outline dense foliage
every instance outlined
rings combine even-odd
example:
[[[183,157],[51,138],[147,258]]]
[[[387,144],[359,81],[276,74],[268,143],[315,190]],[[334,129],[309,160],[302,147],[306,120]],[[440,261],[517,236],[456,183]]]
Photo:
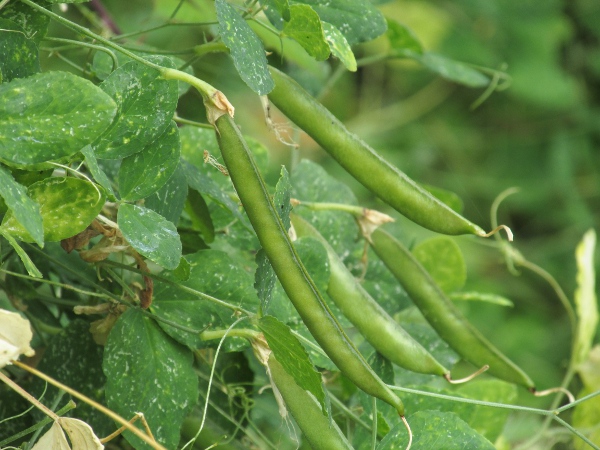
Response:
[[[137,434],[126,431],[106,444],[107,448],[346,448],[387,450],[406,448],[412,432],[412,449],[600,449],[600,354],[595,276],[595,231],[600,216],[600,6],[593,0],[531,2],[301,0],[130,0],[55,1],[1,0],[0,15],[0,310],[17,312],[31,323],[35,355],[0,369],[0,448],[48,448],[50,418],[53,433],[70,427],[39,406],[88,423],[98,437],[108,436],[127,420],[142,412]],[[0,314],[0,363],[10,349],[11,335]],[[446,381],[470,375],[486,364],[490,371],[457,386]],[[485,238],[499,223],[511,227]],[[40,400],[24,399],[18,387]]]

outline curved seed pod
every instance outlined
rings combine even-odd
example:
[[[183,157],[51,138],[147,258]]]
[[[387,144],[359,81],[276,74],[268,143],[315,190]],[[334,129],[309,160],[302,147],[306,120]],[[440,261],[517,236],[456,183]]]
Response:
[[[271,353],[268,360],[268,368],[273,382],[302,432],[314,450],[352,450],[353,448],[334,421],[330,421],[323,413],[315,399],[306,391],[297,385],[293,377],[289,375]]]
[[[490,343],[462,314],[451,301],[435,283],[428,273],[405,247],[392,236],[379,228],[371,236],[371,244],[377,255],[402,285],[415,304],[438,334],[444,340],[462,357],[476,366],[489,365],[489,373],[503,380],[521,385],[533,391],[534,384],[527,374]]]
[[[275,208],[252,156],[240,132],[230,116],[224,114],[215,121],[217,137],[223,158],[240,199],[261,244],[279,280],[298,313],[315,339],[338,368],[358,387],[370,395],[377,397],[393,406],[398,412],[400,416],[404,416],[404,407],[399,397],[378,377],[346,335],[332,314],[299,258]]]
[[[330,278],[327,292],[331,298],[341,311],[375,349],[392,362],[411,371],[449,377],[449,370],[443,366],[423,347],[404,330],[366,291],[346,267],[329,243],[308,222],[296,215],[292,215],[291,219],[298,237],[310,236],[319,240],[327,251],[330,265]]]
[[[409,219],[430,230],[449,235],[470,234],[484,236],[485,232],[479,227],[451,209],[418,185],[404,173],[389,163],[358,137],[348,131],[340,121],[291,78],[274,68],[269,68],[276,85],[268,96],[272,103],[297,125],[307,133],[345,169],[357,180],[372,192]]]

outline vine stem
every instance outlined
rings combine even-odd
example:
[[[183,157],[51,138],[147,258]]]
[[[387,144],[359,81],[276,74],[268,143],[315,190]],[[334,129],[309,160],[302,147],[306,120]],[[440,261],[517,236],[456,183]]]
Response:
[[[25,364],[18,361],[12,361],[13,364],[22,369],[27,371],[36,376],[46,381],[56,387],[86,403],[122,425],[134,434],[152,447],[157,450],[167,450],[162,445],[152,440],[151,438],[129,422],[116,413],[86,396],[79,392],[63,384],[49,376]],[[54,412],[50,411],[52,415],[51,417],[56,416],[55,420],[59,419]],[[4,376],[1,372],[0,375]]]

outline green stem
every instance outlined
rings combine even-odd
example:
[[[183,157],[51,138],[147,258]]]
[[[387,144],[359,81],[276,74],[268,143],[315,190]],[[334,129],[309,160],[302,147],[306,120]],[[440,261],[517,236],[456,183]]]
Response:
[[[0,442],[0,448],[4,448],[5,445],[29,434],[37,430],[42,428],[49,423],[53,421],[50,417],[46,417],[38,423]],[[56,412],[57,416],[62,416],[69,411],[75,408],[77,406],[71,399],[65,406]]]
[[[45,37],[44,40],[55,42],[59,42],[68,44],[72,44],[74,46],[94,49],[98,51],[102,51],[110,56],[113,62],[113,71],[117,68],[119,64],[117,57],[114,52],[107,48],[103,46],[93,44],[85,42],[61,38],[51,37]]]
[[[361,419],[353,412],[340,400],[329,391],[329,397],[332,403],[344,413],[344,415],[348,417],[357,424],[363,428],[368,431],[372,431],[372,427]]]
[[[6,4],[11,0],[3,0],[1,1],[0,2],[0,11],[5,5],[6,7]],[[0,444],[1,446],[1,442]]]
[[[202,128],[213,129],[213,126],[207,123],[203,123],[190,120],[182,118],[177,115],[174,115],[173,119],[176,123],[193,126],[195,127]]]
[[[225,330],[222,329],[218,330],[205,331],[200,334],[200,339],[204,341],[219,339],[223,338],[224,336],[233,337],[237,337],[244,338],[250,340],[256,339],[260,333],[254,330],[250,329],[237,329]]]
[[[218,52],[227,53],[230,51],[224,43],[219,41],[220,42],[209,42],[204,44],[198,45],[193,48],[194,53],[198,56],[203,56],[209,53],[213,53]]]
[[[359,206],[337,203],[315,202],[311,202],[299,201],[299,206],[303,206],[315,211],[327,210],[328,211],[339,211],[348,213],[356,217],[362,217],[364,214],[364,208]]]
[[[533,413],[545,416],[556,416],[556,411],[547,410],[516,405],[505,404],[485,401],[453,396],[431,392],[420,390],[396,386],[390,385],[390,389],[402,392],[405,392],[413,394],[427,396],[452,401],[496,408],[527,412]]]
[[[372,399],[372,425],[371,446],[371,450],[375,450],[377,445],[377,431],[378,427],[377,420],[377,400],[374,396]]]
[[[583,397],[575,401],[561,407],[555,410],[557,414],[558,414],[571,408],[583,402],[600,395],[600,390],[596,391]]]
[[[557,416],[553,416],[553,419],[569,430],[585,442],[591,447],[596,450],[600,450],[600,447],[595,444],[580,432],[564,420]]]

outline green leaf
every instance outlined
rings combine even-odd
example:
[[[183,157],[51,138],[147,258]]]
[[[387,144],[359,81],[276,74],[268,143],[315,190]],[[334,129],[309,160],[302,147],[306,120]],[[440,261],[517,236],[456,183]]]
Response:
[[[188,195],[185,208],[192,222],[192,229],[199,231],[206,243],[213,243],[215,236],[215,230],[208,206],[202,195],[193,189],[189,189]]]
[[[115,102],[100,89],[87,80],[69,73],[59,72],[46,72],[23,79],[18,79],[0,85],[0,160],[9,164],[29,165],[69,157],[93,140],[108,127],[116,111]]]
[[[75,319],[61,333],[54,335],[45,350],[38,368],[46,374],[62,382],[67,383],[70,387],[100,403],[104,403],[104,386],[106,382],[106,378],[102,370],[103,347],[95,343],[89,331],[90,323],[80,319]],[[105,435],[114,431],[114,423],[107,417],[84,402],[80,402],[74,399],[77,403],[77,407],[68,415],[82,420],[90,424],[98,435]],[[57,388],[48,385],[44,403],[49,407],[58,392]],[[34,395],[38,395],[43,391],[45,382],[38,378],[34,384]]]
[[[0,235],[4,237],[14,249],[21,260],[25,268],[30,276],[37,278],[43,278],[42,274],[32,261],[27,254],[13,237],[2,227],[0,227]]]
[[[471,428],[455,414],[435,411],[420,411],[406,418],[414,435],[411,450],[494,450],[495,448],[490,442]],[[402,450],[406,448],[408,443],[408,434],[404,424],[400,423],[393,428],[377,447],[377,450]],[[440,438],[440,430],[443,430],[443,439]]]
[[[340,60],[349,71],[355,72],[357,69],[357,65],[356,60],[351,48],[343,34],[334,26],[326,22],[322,22],[325,38],[330,48],[332,54]]]
[[[422,241],[411,250],[415,257],[423,266],[442,290],[447,293],[457,290],[463,287],[466,281],[466,267],[461,250],[453,239],[445,236],[439,236]]]
[[[458,195],[453,192],[435,186],[420,184],[420,186],[426,190],[435,197],[453,210],[461,214],[464,208],[464,205],[462,200]]]
[[[311,6],[300,4],[294,4],[290,6],[291,19],[283,24],[283,34],[294,39],[313,57],[318,61],[322,61],[328,58],[330,53],[330,48],[327,42],[322,24],[318,15]]]
[[[180,161],[172,176],[163,187],[156,192],[145,198],[144,206],[156,212],[177,226],[184,207],[188,191],[187,179],[182,165]]]
[[[173,120],[168,128],[154,141],[150,143],[141,151],[124,159],[120,167],[118,176],[119,190],[123,200],[129,201],[140,200],[154,193],[164,186],[178,167],[180,158],[180,143],[178,129]]]
[[[290,230],[290,219],[289,215],[292,209],[292,206],[290,202],[291,196],[291,187],[289,175],[285,166],[282,166],[280,174],[280,178],[277,184],[273,200],[274,204],[286,230]]]
[[[97,158],[112,159],[124,158],[141,151],[149,144],[160,137],[170,124],[177,105],[178,97],[178,85],[176,80],[166,80],[162,78],[157,70],[132,60],[111,73],[100,86],[108,95],[114,99],[118,107],[117,116],[109,128],[93,145]],[[165,67],[174,68],[172,61],[168,58],[160,56],[151,56],[147,60]]]
[[[303,159],[295,168],[291,175],[291,181],[293,188],[292,194],[294,198],[301,201],[343,203],[357,205],[356,198],[348,186],[329,175],[321,165]],[[335,211],[313,211],[301,205],[295,208],[295,212],[310,222],[323,236],[339,254],[343,254],[355,245],[358,230],[355,220],[347,213]]]
[[[428,52],[421,55],[412,55],[411,57],[422,64],[433,72],[448,80],[474,88],[483,87],[487,86],[490,82],[489,78],[480,72],[466,64],[452,60],[446,57]]]
[[[472,292],[454,292],[450,294],[450,298],[454,301],[477,301],[489,303],[501,306],[509,307],[513,307],[514,303],[509,299],[500,295],[490,293]]]
[[[111,182],[105,173],[99,165],[92,148],[91,145],[87,145],[80,150],[80,151],[84,157],[86,165],[91,173],[94,179],[108,192],[109,196],[112,200],[116,200],[116,196],[112,186]]]
[[[36,44],[40,43],[46,35],[50,19],[48,16],[29,6],[19,1],[11,1],[0,9],[0,18],[11,20],[18,24],[25,32],[28,39],[32,39]],[[37,4],[49,10],[49,2],[42,0],[36,0]]]
[[[40,72],[38,49],[34,40],[28,38],[24,30],[16,23],[10,20],[0,18],[0,54],[3,55],[0,61],[0,71],[2,75],[0,82],[7,82],[16,78],[23,78],[34,74]]]
[[[323,22],[329,23],[339,29],[346,39],[349,45],[352,45],[371,40],[385,33],[386,29],[386,22],[384,17],[378,9],[369,2],[359,2],[352,0],[302,0],[294,3],[299,3],[309,5],[315,10]]]
[[[210,178],[191,164],[184,162],[183,166],[189,187],[196,190],[202,194],[210,198],[211,200],[230,211],[232,215],[236,218],[248,228],[250,228],[248,220],[240,211],[237,204]]]
[[[222,302],[256,312],[259,302],[253,287],[253,276],[245,271],[224,252],[212,250],[203,250],[184,257],[189,264],[189,278],[184,281],[178,281],[177,285],[159,281],[155,282],[154,298],[151,308],[152,312],[158,316],[189,328],[201,331],[209,326],[216,329],[229,327],[235,320],[232,309],[194,294],[189,289],[215,297]],[[160,322],[161,327],[175,339],[193,349],[215,344],[201,341],[198,336]],[[225,341],[227,350],[238,350],[248,345],[244,339],[230,338]]]
[[[198,380],[193,368],[193,357],[191,351],[177,343],[164,333],[152,319],[145,316],[138,309],[129,309],[118,320],[109,335],[104,354],[103,370],[107,378],[106,395],[108,407],[125,418],[131,418],[137,412],[143,412],[146,420],[157,441],[167,448],[176,448],[180,440],[180,430],[183,420],[198,399]],[[126,439],[138,449],[150,449],[148,445],[143,443],[131,433],[124,432]],[[141,426],[138,421],[135,426]]]
[[[9,172],[0,166],[0,195],[4,200],[7,206],[12,212],[16,220],[29,234],[36,243],[43,248],[44,238],[42,216],[41,217],[39,205],[30,198],[27,194],[27,189],[23,186],[15,181]]]
[[[576,250],[577,274],[577,288],[574,296],[578,322],[572,360],[575,367],[587,359],[592,344],[593,344],[598,322],[598,308],[595,287],[594,252],[595,252],[596,236],[594,229],[590,229],[584,235]]]
[[[275,8],[285,21],[289,21],[291,16],[290,15],[290,6],[288,0],[267,0],[266,3],[270,7],[267,9]]]
[[[258,296],[261,302],[261,309],[263,313],[267,312],[269,308],[277,278],[273,269],[262,247],[257,253],[255,259],[257,266],[254,285]]]
[[[243,81],[255,92],[260,95],[267,95],[274,87],[274,83],[268,70],[266,55],[262,42],[241,16],[237,10],[224,0],[216,0],[215,4],[219,26],[219,32],[224,43],[229,49],[235,66]]]
[[[387,21],[387,35],[390,45],[393,50],[404,52],[408,52],[419,55],[423,54],[423,49],[422,45],[411,29],[396,21],[388,18]]]
[[[263,333],[270,347],[279,363],[284,367],[285,371],[293,377],[299,387],[312,393],[319,403],[325,416],[327,413],[325,398],[325,393],[323,389],[320,372],[316,371],[303,347],[287,326],[272,316],[265,316],[260,319],[258,326]]]
[[[33,184],[28,188],[27,193],[32,200],[39,204],[43,223],[44,237],[46,241],[59,241],[73,236],[84,230],[93,220],[101,210],[105,200],[104,194],[99,190],[97,186],[85,180],[69,177],[65,178],[51,177]],[[28,232],[10,211],[5,217],[2,223],[2,228],[18,239],[27,242],[35,241]]]
[[[168,269],[175,269],[179,264],[182,251],[180,239],[175,226],[163,217],[150,209],[135,205],[127,204],[121,204],[118,213],[117,222],[124,237],[137,252],[154,262]]]

